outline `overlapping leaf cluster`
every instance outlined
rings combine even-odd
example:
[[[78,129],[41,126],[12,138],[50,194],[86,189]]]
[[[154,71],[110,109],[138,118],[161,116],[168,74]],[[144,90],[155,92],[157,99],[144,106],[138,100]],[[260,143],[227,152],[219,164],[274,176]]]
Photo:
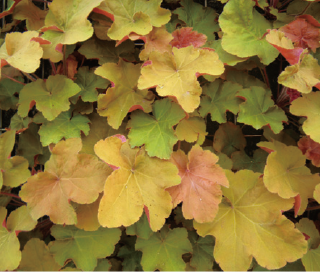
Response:
[[[55,0],[43,3],[30,0],[10,0],[0,17],[8,24],[2,26],[1,52],[0,109],[13,114],[4,134],[0,135],[0,253],[0,270],[82,270],[86,271],[131,270],[257,270],[262,269],[319,270],[319,231],[306,210],[318,210],[320,202],[320,66],[320,1],[215,0],[214,10],[209,1],[173,0]]]

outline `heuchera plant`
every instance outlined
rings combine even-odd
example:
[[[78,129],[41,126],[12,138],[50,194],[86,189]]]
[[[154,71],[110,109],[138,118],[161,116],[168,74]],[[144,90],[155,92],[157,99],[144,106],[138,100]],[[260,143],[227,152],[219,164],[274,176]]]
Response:
[[[8,122],[4,124],[6,131],[0,137],[0,270],[146,270],[275,270],[320,270],[320,223],[319,219],[320,199],[320,2],[316,0],[221,0],[203,1],[181,0],[90,0],[55,0],[51,1],[9,0],[6,9],[0,15],[3,21],[0,54],[1,64],[0,107]]]

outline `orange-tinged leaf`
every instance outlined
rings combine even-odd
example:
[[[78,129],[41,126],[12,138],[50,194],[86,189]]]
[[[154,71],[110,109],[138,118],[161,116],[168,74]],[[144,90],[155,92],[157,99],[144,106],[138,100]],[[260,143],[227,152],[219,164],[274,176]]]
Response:
[[[320,167],[320,145],[319,143],[314,141],[308,136],[301,138],[298,143],[298,146],[299,148],[306,157],[307,159],[311,160],[313,165],[317,167]]]
[[[19,102],[18,114],[22,117],[26,117],[30,109],[30,105],[34,106],[34,101],[38,110],[42,112],[43,116],[50,121],[53,121],[60,113],[68,110],[70,106],[69,98],[80,92],[81,88],[75,83],[70,79],[63,75],[56,75],[54,76],[49,76],[46,81],[39,79],[24,86],[20,93]]]
[[[167,189],[172,197],[173,205],[175,207],[181,202],[183,202],[182,207],[183,215],[185,219],[194,219],[198,222],[202,223],[212,221],[215,217],[218,211],[218,206],[222,198],[222,194],[220,185],[228,187],[229,183],[222,168],[216,164],[219,159],[215,154],[209,151],[205,151],[198,145],[194,145],[188,155],[188,157],[181,149],[171,155],[171,162],[175,164],[178,168],[181,179],[181,184]]]
[[[185,47],[192,45],[193,47],[198,48],[202,46],[206,43],[207,39],[206,35],[197,32],[192,30],[192,27],[186,27],[175,30],[172,34],[174,39],[169,43],[174,47],[180,48]]]
[[[108,0],[103,2],[100,6],[94,9],[95,12],[103,14],[113,20],[113,23],[111,27],[108,32],[109,37],[114,40],[122,40],[131,33],[133,32],[139,35],[146,35],[152,30],[152,26],[159,27],[169,22],[171,14],[169,10],[164,9],[160,7],[162,0],[155,0],[151,1],[147,0]]]
[[[284,71],[280,74],[278,78],[278,82],[283,85],[290,88],[295,89],[302,93],[309,93],[312,91],[312,87],[314,86],[318,87],[320,82],[320,67],[318,63],[318,60],[309,54],[302,54],[300,55],[300,59],[299,63],[286,67]]]
[[[25,182],[30,175],[30,171],[28,169],[28,161],[24,157],[18,156],[11,157],[11,152],[14,146],[15,142],[15,130],[10,130],[0,135],[0,190],[3,185],[10,187],[16,187],[20,185]]]
[[[135,65],[120,59],[119,64],[110,63],[106,63],[96,69],[95,74],[110,80],[113,84],[114,87],[108,89],[106,94],[100,94],[98,97],[98,110],[99,115],[108,117],[108,124],[115,129],[119,128],[127,113],[136,109],[141,109],[146,112],[150,112],[152,109],[151,103],[153,102],[154,96],[152,93],[146,90],[137,90],[136,87],[140,73],[140,65]]]
[[[38,30],[42,27],[44,26],[44,20],[48,11],[42,10],[33,4],[31,0],[22,0],[15,8],[13,14],[13,19],[20,20],[26,20],[26,26],[28,30]]]
[[[170,215],[172,208],[171,196],[165,189],[180,183],[180,178],[178,175],[178,170],[175,165],[170,162],[154,158],[150,158],[146,153],[144,148],[140,148],[131,149],[128,142],[122,142],[118,137],[111,137],[100,141],[94,147],[97,156],[107,163],[119,168],[112,173],[106,180],[104,195],[100,203],[98,218],[101,225],[107,227],[129,226],[138,221],[143,211],[144,206],[148,207],[150,227],[153,231],[157,231],[163,226],[165,219]]]
[[[299,62],[300,56],[303,51],[303,48],[297,47],[299,48],[294,48],[292,41],[287,38],[284,33],[278,30],[274,29],[272,30],[268,30],[268,34],[266,36],[266,40],[278,50],[286,59],[291,65],[295,64]]]
[[[284,216],[280,211],[289,209],[293,206],[293,201],[280,198],[277,194],[270,193],[264,186],[259,173],[254,173],[249,170],[241,170],[235,173],[225,169],[230,185],[230,189],[222,188],[224,198],[219,206],[219,210],[214,222],[200,224],[194,221],[194,226],[200,236],[212,235],[216,238],[215,241],[214,254],[215,260],[223,270],[230,270],[228,271],[241,270],[246,271],[250,266],[253,256],[262,267],[273,270],[285,266],[287,262],[292,262],[300,258],[306,253],[307,245],[303,235],[295,228],[293,223]]]
[[[102,191],[106,177],[112,172],[111,168],[102,162],[98,160],[95,156],[86,154],[78,154],[82,147],[81,139],[77,138],[72,138],[64,141],[60,141],[52,150],[50,159],[45,163],[45,171],[37,174],[29,178],[27,183],[23,185],[20,194],[21,198],[28,203],[33,218],[37,219],[42,216],[46,215],[50,216],[50,220],[57,224],[77,224],[76,214],[68,200],[82,204],[88,204],[94,202]]]
[[[310,48],[314,53],[319,46],[320,48],[320,23],[310,15],[306,14],[307,15],[302,15],[295,18],[295,20],[284,26],[279,29],[280,31],[284,32],[287,37],[294,43],[295,47]]]
[[[49,11],[45,19],[45,26],[40,30],[45,33],[41,37],[57,44],[72,44],[89,39],[93,34],[93,28],[90,22],[87,18],[91,11],[104,0],[74,0],[70,1],[60,0],[54,0],[49,6]]]
[[[18,239],[16,235],[21,231],[29,231],[33,229],[37,224],[36,220],[31,218],[29,210],[26,206],[22,206],[12,212],[11,213],[5,222],[7,213],[6,208],[0,206],[0,222],[3,223],[0,227],[0,252],[1,250],[0,259],[0,270],[13,270],[17,268],[19,264],[21,259],[20,244]]]
[[[19,33],[21,32],[8,33],[5,38],[5,42],[1,45],[0,52],[1,66],[5,66],[2,64],[9,64],[15,68],[27,73],[33,73],[40,65],[40,59],[43,54],[43,50],[40,46],[39,43],[31,39],[38,37],[39,33],[35,31],[25,31],[27,32]]]
[[[299,148],[294,146],[289,146],[277,141],[273,141],[273,143],[263,142],[257,143],[260,147],[264,146],[274,151],[268,155],[266,165],[264,171],[264,183],[268,190],[273,193],[277,193],[281,198],[291,198],[297,196],[299,193],[301,200],[301,205],[298,212],[298,216],[302,214],[306,208],[308,203],[308,198],[312,198],[315,186],[320,183],[320,179],[319,174],[311,174],[310,169],[305,166],[306,157],[304,156]]]
[[[1,12],[0,14],[0,18],[2,18],[12,13],[13,13],[14,9],[16,6],[21,0],[11,0],[6,3],[6,5],[8,5],[8,6],[6,10]]]
[[[182,107],[186,112],[192,112],[199,106],[200,102],[201,88],[197,80],[197,76],[202,74],[219,75],[223,74],[224,68],[223,64],[219,59],[218,55],[214,51],[207,49],[196,49],[192,46],[188,46],[180,49],[176,48],[172,48],[173,54],[167,52],[163,53],[155,51],[151,52],[148,59],[151,60],[151,64],[143,67],[142,66],[141,75],[138,82],[138,88],[143,89],[157,86],[156,91],[161,96],[175,96]]]
[[[305,116],[308,118],[304,122],[302,126],[303,131],[308,135],[309,135],[311,139],[319,143],[320,143],[320,133],[319,126],[320,118],[319,114],[320,110],[320,92],[312,92],[308,94],[304,94],[300,97],[293,101],[290,107],[290,112],[295,115],[300,116]]]
[[[100,228],[95,231],[87,231],[81,230],[73,226],[62,226],[56,225],[51,228],[51,235],[55,237],[55,241],[50,242],[49,246],[51,254],[53,254],[56,261],[59,265],[63,266],[67,259],[72,259],[76,266],[78,268],[84,271],[92,271],[98,265],[98,258],[104,258],[111,255],[114,251],[115,245],[119,240],[121,233],[120,229],[114,229]]]
[[[50,253],[48,248],[44,241],[40,240],[37,238],[31,238],[24,247],[22,254],[22,258],[19,267],[19,271],[56,271],[60,270],[61,266],[56,263],[53,257]]]
[[[139,38],[144,40],[145,44],[144,48],[139,55],[140,60],[147,60],[149,56],[152,51],[156,51],[164,53],[165,52],[170,52],[172,51],[172,47],[169,42],[173,39],[173,36],[166,30],[165,26],[161,26],[163,27],[154,27],[151,32],[147,35],[143,36],[139,36]]]

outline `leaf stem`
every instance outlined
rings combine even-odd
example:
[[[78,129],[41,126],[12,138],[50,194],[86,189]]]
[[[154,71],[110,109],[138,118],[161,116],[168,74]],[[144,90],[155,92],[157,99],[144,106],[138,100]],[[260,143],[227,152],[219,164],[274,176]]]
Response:
[[[0,195],[4,195],[14,197],[20,199],[22,198],[14,194],[4,192],[0,192]]]
[[[50,62],[52,69],[53,75],[56,75],[57,73],[57,71],[54,63],[50,60]]]
[[[22,71],[21,71],[27,78],[33,82],[37,80],[34,78],[29,74]]]
[[[64,43],[63,48],[63,73],[66,77],[67,75],[67,71],[66,56],[66,46]]]
[[[1,74],[4,76],[13,81],[23,85],[27,85],[26,84],[15,79],[5,74]]]

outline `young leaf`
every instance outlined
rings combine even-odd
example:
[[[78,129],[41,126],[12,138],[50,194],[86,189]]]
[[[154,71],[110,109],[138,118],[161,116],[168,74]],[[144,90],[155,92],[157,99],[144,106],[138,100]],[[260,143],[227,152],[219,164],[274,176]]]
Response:
[[[296,17],[295,20],[284,26],[279,29],[280,31],[284,32],[287,37],[294,43],[295,47],[310,48],[314,53],[319,46],[320,48],[320,23],[316,20],[310,15],[307,14]]]
[[[254,86],[249,89],[244,89],[238,92],[238,96],[246,100],[246,101],[240,104],[240,112],[237,121],[253,126],[255,129],[259,129],[268,124],[275,133],[279,133],[283,128],[282,123],[288,120],[283,110],[276,106],[271,98],[271,92],[268,91],[261,87]]]
[[[263,142],[258,143],[258,146],[267,148],[274,151],[269,154],[264,171],[264,183],[268,190],[273,193],[277,193],[280,197],[288,199],[300,195],[301,201],[301,205],[297,214],[301,215],[307,207],[308,202],[308,198],[312,198],[315,186],[320,183],[320,179],[319,174],[311,174],[310,169],[305,166],[306,157],[304,156],[299,148],[294,146],[287,146],[284,144],[274,140],[273,143]]]
[[[162,0],[156,0],[152,1],[144,0],[124,0],[120,2],[117,0],[109,0],[104,2],[93,11],[103,14],[111,19],[114,22],[108,32],[109,37],[114,40],[122,40],[126,38],[129,34],[133,32],[139,35],[146,35],[152,30],[152,26],[159,27],[169,22],[171,14],[169,10],[164,9],[160,7]]]
[[[104,195],[101,201],[99,209],[98,218],[101,225],[107,227],[129,226],[138,221],[142,213],[145,206],[149,213],[149,220],[150,226],[153,231],[157,231],[163,226],[165,219],[170,215],[172,208],[171,196],[165,189],[180,183],[180,179],[176,166],[169,162],[155,158],[150,158],[143,148],[130,149],[128,142],[123,143],[118,137],[110,137],[100,141],[94,147],[96,155],[107,163],[118,168],[106,179]]]
[[[30,171],[28,169],[28,161],[24,157],[18,156],[11,157],[11,152],[14,146],[15,140],[15,131],[11,130],[4,133],[0,135],[0,190],[3,185],[10,187],[16,187],[20,185],[25,182],[30,175]]]
[[[312,221],[307,218],[302,218],[296,226],[301,232],[309,236],[308,243],[308,251],[301,259],[306,271],[319,271],[320,269],[320,246],[319,248],[320,241],[320,237],[319,232],[315,225]]]
[[[62,266],[67,259],[72,259],[77,267],[85,271],[92,271],[97,265],[97,258],[104,258],[111,255],[114,251],[115,245],[120,239],[121,231],[118,229],[114,229],[100,228],[95,231],[87,231],[81,230],[73,226],[67,226],[65,227],[56,225],[51,228],[51,234],[56,240],[49,243],[50,252],[53,254],[57,263]]]
[[[80,92],[81,88],[75,83],[70,79],[63,75],[57,75],[53,76],[49,76],[46,81],[39,79],[24,86],[20,93],[19,100],[19,104],[18,113],[22,118],[27,116],[31,106],[32,106],[35,101],[38,110],[42,112],[43,115],[47,120],[52,121],[62,112],[68,110],[70,106],[69,98]]]
[[[211,82],[203,87],[203,94],[206,94],[201,100],[199,112],[202,117],[206,116],[209,112],[211,115],[211,120],[223,123],[227,121],[226,116],[226,111],[229,111],[235,114],[239,113],[239,106],[243,100],[236,96],[238,91],[242,90],[242,86],[238,84],[228,81],[224,82],[219,79]]]
[[[71,117],[72,113],[70,109],[69,111],[60,113],[52,122],[47,121],[43,123],[39,130],[40,139],[44,147],[52,143],[57,143],[63,138],[67,139],[72,138],[81,138],[81,131],[86,135],[88,135],[90,129],[89,124],[90,120],[85,116],[80,114],[73,117]]]
[[[22,256],[18,271],[56,271],[60,270],[61,266],[57,264],[53,257],[50,253],[48,248],[44,241],[40,240],[37,238],[31,238],[27,243],[24,248],[22,252]]]
[[[192,247],[190,242],[187,237],[187,233],[186,229],[178,228],[171,230],[165,225],[160,232],[153,233],[153,235],[147,240],[138,238],[135,246],[136,250],[139,250],[143,252],[141,263],[144,271],[153,271],[157,269],[161,271],[182,271],[185,269],[186,265],[181,256],[185,253],[192,252]]]
[[[20,244],[17,235],[20,231],[30,231],[36,226],[37,222],[31,218],[30,213],[27,206],[23,206],[11,212],[6,222],[7,209],[3,207],[0,207],[0,222],[4,222],[0,227],[0,252],[1,250],[0,259],[0,270],[13,270],[17,268],[19,264],[21,259]]]
[[[309,135],[311,139],[319,143],[320,143],[320,131],[318,125],[320,121],[319,113],[320,111],[320,92],[312,92],[308,94],[304,94],[299,98],[293,101],[290,107],[290,112],[295,115],[300,116],[305,116],[308,118],[304,122],[302,126],[303,131],[308,135]]]
[[[124,259],[122,263],[122,271],[142,271],[141,263],[142,253],[143,252],[137,251],[135,249],[135,245],[137,237],[126,237],[126,245],[122,246],[119,251],[117,255],[119,257]]]
[[[225,6],[222,13],[219,18],[219,23],[223,32],[222,43],[222,48],[228,52],[239,57],[248,57],[258,55],[262,63],[267,65],[273,61],[278,56],[278,51],[264,39],[264,35],[267,31],[267,29],[272,29],[271,23],[264,18],[257,10],[253,9],[255,3],[254,1],[238,0],[234,0],[228,2]]]
[[[181,28],[174,31],[172,34],[174,38],[170,43],[173,47],[181,48],[186,47],[191,45],[195,48],[197,48],[201,47],[206,43],[207,39],[205,35],[192,30],[192,27],[184,27],[186,28]]]
[[[182,107],[186,112],[192,112],[198,107],[200,102],[201,88],[197,79],[197,75],[205,74],[216,75],[220,75],[224,72],[224,67],[217,54],[211,50],[207,49],[196,49],[192,46],[188,46],[180,49],[174,47],[172,50],[173,54],[167,52],[163,53],[156,51],[150,53],[149,58],[152,64],[142,67],[141,74],[138,83],[138,88],[143,89],[157,86],[156,91],[161,96],[175,96]]]
[[[102,65],[95,70],[95,74],[99,75],[104,78],[108,79],[113,83],[114,87],[108,89],[106,94],[100,94],[98,98],[98,108],[97,110],[100,115],[108,117],[108,122],[114,129],[118,129],[128,112],[130,112],[136,109],[141,109],[146,112],[150,112],[152,109],[151,104],[153,101],[154,97],[153,93],[146,90],[141,91],[136,89],[137,82],[140,75],[140,65],[135,65],[120,59],[119,64],[107,63]]]
[[[172,127],[185,117],[185,113],[180,106],[168,99],[161,99],[163,100],[158,100],[154,103],[153,112],[153,116],[146,114],[139,110],[132,113],[131,119],[128,123],[127,128],[131,128],[128,137],[130,140],[130,146],[133,147],[140,146],[144,144],[149,156],[156,156],[162,159],[169,159],[173,149],[173,145],[177,142],[178,138],[174,135],[174,131]]]
[[[187,26],[192,28],[193,30],[206,35],[208,40],[207,45],[208,47],[216,39],[214,33],[219,31],[219,26],[216,21],[217,17],[217,13],[209,7],[204,8],[203,6],[193,1],[182,0],[179,4],[183,6],[175,10],[173,13],[178,15],[179,19],[185,22]]]
[[[220,153],[221,152],[225,154],[230,157],[233,152],[244,149],[246,145],[246,140],[244,136],[240,127],[230,122],[225,123],[220,125],[218,130],[215,132],[214,137],[213,147],[216,151]]]
[[[78,154],[82,147],[81,139],[77,138],[74,138],[61,141],[52,149],[50,159],[45,163],[45,172],[40,172],[29,178],[27,183],[23,185],[20,194],[21,198],[28,203],[33,218],[37,219],[42,216],[46,215],[50,216],[50,220],[57,224],[77,224],[77,219],[76,214],[70,203],[70,200],[77,203],[84,204],[88,204],[94,202],[102,191],[106,177],[112,172],[111,168],[104,163],[98,160],[94,155],[82,154]]]
[[[41,30],[43,33],[42,38],[47,40],[53,42],[61,47],[62,44],[74,44],[78,42],[88,40],[93,34],[93,28],[91,24],[87,19],[88,16],[94,8],[100,4],[104,0],[75,0],[71,1],[59,0],[54,0],[49,6],[49,11],[45,19],[45,26]]]
[[[194,225],[199,235],[204,236],[209,234],[215,237],[214,257],[222,269],[231,271],[236,270],[247,270],[250,266],[253,256],[261,266],[274,270],[284,266],[288,262],[292,262],[300,258],[306,253],[307,245],[303,235],[295,228],[293,223],[281,214],[281,210],[287,210],[291,208],[293,204],[293,200],[287,200],[280,198],[277,194],[272,194],[265,188],[261,179],[259,179],[260,173],[254,173],[249,170],[241,170],[235,173],[225,169],[230,185],[230,189],[222,188],[225,198],[220,205],[218,213],[214,221],[209,223],[200,224],[194,221]],[[230,250],[234,253],[230,255]]]
[[[198,145],[194,145],[188,155],[188,157],[181,149],[171,155],[171,162],[175,164],[178,168],[181,179],[181,184],[168,188],[167,190],[172,197],[173,206],[176,207],[181,202],[183,202],[182,207],[183,215],[185,219],[194,219],[199,222],[203,223],[212,221],[215,217],[218,211],[218,206],[222,198],[222,194],[220,185],[228,187],[229,184],[222,168],[216,164],[218,160],[218,157],[210,151],[205,151]]]
[[[40,63],[40,59],[43,54],[43,50],[40,46],[38,42],[34,41],[33,38],[37,38],[39,35],[39,33],[35,31],[25,31],[27,32],[19,33],[21,32],[8,33],[5,38],[5,42],[1,45],[0,51],[1,67],[5,65],[5,64],[9,64],[15,68],[27,73],[33,73],[39,67]]]

